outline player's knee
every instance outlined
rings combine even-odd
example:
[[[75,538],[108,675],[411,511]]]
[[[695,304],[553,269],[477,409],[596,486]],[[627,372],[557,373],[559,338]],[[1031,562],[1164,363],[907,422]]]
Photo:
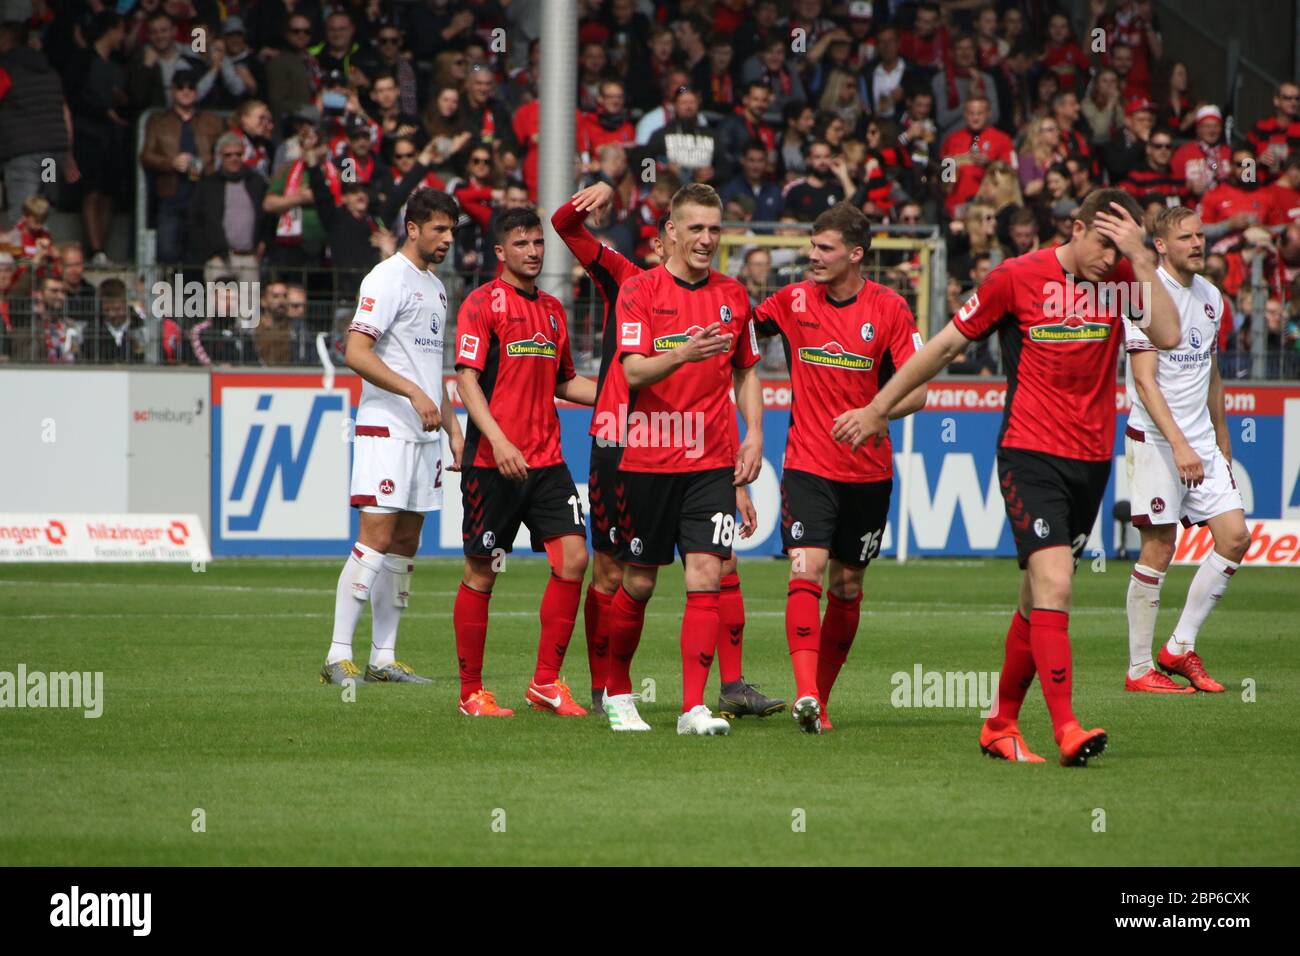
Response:
[[[360,543],[382,554],[391,553],[395,543],[395,534],[389,529],[383,528],[381,529],[368,529],[359,536]]]
[[[584,547],[580,548],[565,547],[558,559],[552,559],[551,568],[557,576],[567,580],[580,580],[584,577],[588,563],[588,555]]]
[[[622,575],[621,586],[635,599],[642,602],[647,601],[653,594],[655,586],[655,575],[647,568],[627,568]]]
[[[623,570],[616,560],[607,555],[597,552],[594,562],[593,577],[593,583],[597,590],[611,595],[617,591],[623,581]]]
[[[1244,524],[1231,532],[1217,549],[1222,557],[1235,563],[1240,563],[1246,554],[1251,542],[1250,535]]]
[[[495,581],[496,572],[492,570],[492,563],[487,559],[472,558],[466,560],[464,572],[462,580],[464,584],[479,591],[491,593]]]
[[[721,573],[723,577],[737,573],[738,562],[735,554],[730,558],[726,559],[723,563]]]
[[[1141,562],[1154,570],[1164,572],[1169,566],[1172,561],[1174,553],[1174,539],[1157,538],[1143,542]]]

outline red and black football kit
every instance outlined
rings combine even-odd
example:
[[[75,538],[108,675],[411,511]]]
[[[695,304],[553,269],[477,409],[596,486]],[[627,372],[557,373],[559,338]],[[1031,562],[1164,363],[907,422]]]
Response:
[[[615,311],[620,288],[625,282],[644,271],[615,250],[602,245],[584,226],[586,215],[573,209],[572,202],[567,202],[552,216],[552,225],[587,273],[603,305],[601,360],[597,383],[598,398],[590,430],[592,436],[588,489],[593,549],[613,556],[617,550],[617,527],[615,516],[617,496],[615,478],[621,450],[611,427],[602,432],[601,422],[614,422],[618,409],[601,403],[607,381],[611,382],[611,394],[627,396],[626,381],[621,364],[614,360],[617,344]]]
[[[731,558],[735,526],[734,456],[739,443],[735,403],[730,398],[733,370],[752,367],[760,358],[746,290],[738,281],[712,270],[699,283],[687,283],[661,266],[627,280],[616,305],[618,363],[630,354],[651,357],[680,347],[706,326],[720,322],[720,333],[734,336],[730,350],[704,361],[684,364],[656,384],[631,390],[625,378],[607,378],[597,402],[597,425],[622,445],[617,477],[618,560],[648,566],[672,563],[674,547],[682,554],[695,551]]]
[[[896,370],[918,350],[921,340],[905,300],[892,290],[868,280],[857,294],[841,302],[829,297],[826,286],[807,279],[779,290],[755,309],[755,325],[762,334],[782,335],[794,393],[782,477],[782,538],[785,552],[801,547],[823,548],[843,563],[864,568],[879,552],[892,492],[892,449],[887,438],[879,447],[868,441],[854,451],[848,443],[836,442],[830,434],[835,418],[847,410],[867,406]]]
[[[488,557],[498,548],[510,551],[521,523],[530,528],[533,550],[542,551],[547,540],[569,534],[585,535],[585,524],[576,488],[562,457],[559,419],[554,400],[556,387],[575,377],[564,309],[559,301],[543,291],[525,292],[498,278],[472,292],[459,310],[455,368],[475,368],[481,373],[479,383],[495,420],[527,462],[528,478],[522,483],[505,478],[498,470],[491,445],[471,419],[466,431],[462,480],[464,550],[467,556]]]

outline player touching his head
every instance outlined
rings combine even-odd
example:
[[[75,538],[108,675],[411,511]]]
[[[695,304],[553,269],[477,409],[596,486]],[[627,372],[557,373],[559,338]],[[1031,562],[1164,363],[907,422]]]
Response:
[[[1132,407],[1126,430],[1126,452],[1133,523],[1141,535],[1141,553],[1130,579],[1127,599],[1130,663],[1125,685],[1127,691],[1165,693],[1222,692],[1225,688],[1207,674],[1195,647],[1197,633],[1238,568],[1250,544],[1242,499],[1231,470],[1231,438],[1227,427],[1221,381],[1215,358],[1225,302],[1217,287],[1200,275],[1205,265],[1205,234],[1200,218],[1191,207],[1171,207],[1157,214],[1153,228],[1156,250],[1161,259],[1158,275],[1179,313],[1181,338],[1174,349],[1158,350],[1142,330],[1130,324],[1127,334],[1128,367],[1127,390]],[[1164,576],[1174,554],[1176,522],[1209,526],[1215,547],[1194,576],[1182,614],[1173,633],[1155,658],[1161,672],[1186,677],[1191,686],[1182,686],[1152,667],[1152,644]]]
[[[588,489],[592,520],[593,572],[583,608],[594,709],[602,713],[608,655],[608,621],[605,612],[621,584],[623,569],[616,556],[618,527],[614,519],[617,495],[615,476],[621,454],[621,442],[618,434],[608,434],[602,426],[617,419],[617,404],[628,399],[621,363],[613,361],[617,346],[615,313],[621,284],[644,271],[613,249],[602,245],[584,224],[589,215],[607,208],[615,191],[602,181],[580,191],[551,216],[553,227],[586,271],[604,306],[603,336],[596,408],[591,427],[592,442]],[[784,708],[785,701],[766,697],[744,679],[742,666],[745,613],[735,555],[723,564],[719,605],[719,629],[717,651],[721,681],[719,712],[727,717],[766,716]],[[736,507],[742,518],[736,529],[742,538],[751,535],[757,523],[754,508],[745,487],[736,488]],[[670,255],[665,232],[667,215],[660,220],[655,252],[661,263]]]
[[[462,481],[465,570],[453,611],[461,685],[460,711],[469,716],[511,716],[483,686],[482,671],[489,605],[501,559],[511,548],[521,524],[530,529],[533,551],[545,551],[552,571],[540,604],[540,632],[536,667],[525,696],[531,707],[565,716],[585,716],[587,711],[576,703],[559,673],[574,628],[587,561],[586,528],[576,488],[562,455],[556,398],[590,406],[595,400],[595,382],[575,374],[563,306],[536,285],[545,258],[541,221],[530,207],[504,211],[496,223],[496,254],[501,263],[501,274],[469,295],[458,313],[458,342],[455,360],[460,395],[469,415]]]
[[[1180,339],[1178,313],[1146,250],[1137,202],[1120,189],[1100,189],[1090,194],[1079,209],[1068,243],[1010,259],[994,269],[953,319],[864,407],[839,417],[834,436],[856,447],[869,438],[885,436],[890,412],[919,385],[931,379],[974,340],[998,331],[1008,381],[1006,405],[998,446],[999,482],[1023,571],[1019,605],[1007,634],[996,713],[985,722],[979,742],[986,755],[1014,761],[1041,762],[1028,748],[1018,726],[1019,709],[1036,672],[1041,681],[1062,765],[1083,765],[1106,748],[1105,730],[1084,730],[1072,711],[1072,663],[1068,628],[1073,574],[1109,480],[1114,440],[1114,378],[1125,318],[1140,323],[1156,348],[1174,348]]]
[[[337,583],[334,633],[320,682],[337,684],[361,675],[351,659],[353,633],[365,601],[372,606],[372,647],[365,681],[431,683],[395,658],[396,635],[402,609],[406,608],[425,511],[440,509],[442,499],[440,426],[448,434],[455,468],[460,464],[462,436],[442,381],[443,341],[447,315],[447,293],[430,268],[442,262],[450,248],[459,211],[456,201],[441,191],[424,188],[413,194],[406,205],[405,240],[399,251],[373,268],[361,284],[357,309],[349,331],[345,362],[364,380],[356,419],[350,504],[360,509],[359,535]]]
[[[731,555],[735,531],[736,487],[751,483],[762,467],[762,394],[754,369],[759,354],[744,286],[710,267],[721,236],[721,202],[712,187],[692,183],[674,194],[666,232],[671,252],[664,264],[625,281],[617,305],[617,361],[621,362],[626,391],[614,431],[627,437],[615,477],[618,550],[615,557],[624,565],[621,585],[609,605],[610,648],[605,705],[613,729],[647,729],[636,710],[631,693],[631,662],[642,633],[646,605],[655,589],[659,567],[672,563],[675,549],[684,559],[687,597],[681,632],[683,707],[676,726],[679,735],[727,734],[730,725],[703,705],[703,695],[718,640],[722,565]],[[645,421],[667,423],[674,440],[637,440],[628,426]],[[738,441],[737,406],[746,421],[746,440]],[[729,398],[734,383],[737,400]]]
[[[889,442],[851,446],[833,439],[831,426],[842,413],[867,404],[922,345],[906,301],[898,293],[862,277],[862,263],[870,244],[870,226],[866,217],[850,203],[840,203],[818,216],[813,225],[807,279],[780,289],[755,309],[755,324],[760,333],[783,336],[794,396],[782,478],[782,539],[791,564],[785,624],[797,689],[792,715],[806,734],[831,729],[826,707],[832,688],[854,640],[858,627],[864,569],[879,553],[892,493],[892,452]],[[918,411],[925,403],[926,387],[922,382],[890,409],[891,419]],[[827,608],[819,624],[820,601],[829,569]]]

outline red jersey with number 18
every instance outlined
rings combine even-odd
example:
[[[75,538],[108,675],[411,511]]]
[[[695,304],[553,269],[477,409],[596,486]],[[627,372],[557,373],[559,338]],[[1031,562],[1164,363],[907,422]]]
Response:
[[[1126,337],[1121,322],[1143,308],[1132,265],[1123,258],[1105,279],[1095,284],[1068,274],[1057,259],[1055,246],[1008,260],[994,269],[953,318],[957,329],[970,339],[980,339],[998,331],[1007,379],[1006,406],[998,447],[1036,451],[1064,458],[1087,461],[1107,461],[1113,456],[1116,415],[1115,400],[1119,352]]]
[[[836,442],[831,435],[834,419],[843,412],[867,405],[900,365],[909,360],[922,344],[906,302],[898,293],[868,280],[855,296],[840,302],[829,297],[825,285],[806,280],[781,288],[755,309],[755,324],[762,334],[782,334],[790,367],[793,396],[784,467],[812,473],[836,482],[878,482],[892,477],[892,448],[887,438],[878,448],[869,440],[855,452],[848,443]]]
[[[719,333],[733,335],[731,349],[709,359],[681,365],[658,383],[630,390],[622,377],[623,394],[615,394],[619,383],[612,375],[606,378],[595,410],[604,425],[596,431],[598,439],[605,433],[610,413],[619,432],[608,437],[625,446],[619,468],[629,471],[679,473],[734,466],[738,437],[736,407],[731,398],[733,369],[752,367],[759,359],[757,336],[752,326],[748,296],[741,283],[714,270],[698,283],[687,283],[660,266],[625,280],[617,302],[618,343],[617,362],[632,354],[653,357],[680,347],[710,324],[720,323]]]

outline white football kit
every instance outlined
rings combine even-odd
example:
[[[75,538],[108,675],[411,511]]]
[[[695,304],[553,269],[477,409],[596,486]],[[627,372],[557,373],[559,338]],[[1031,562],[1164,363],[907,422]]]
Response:
[[[1158,352],[1156,383],[1182,433],[1204,463],[1204,482],[1190,489],[1180,481],[1170,445],[1149,416],[1137,393],[1132,371],[1131,354],[1140,351],[1157,351],[1142,329],[1126,322],[1126,350],[1131,356],[1126,368],[1126,386],[1131,408],[1126,429],[1126,453],[1133,525],[1138,526],[1168,524],[1181,520],[1187,527],[1244,506],[1230,466],[1218,447],[1207,401],[1212,367],[1216,359],[1219,324],[1224,316],[1223,296],[1213,284],[1197,274],[1186,289],[1161,267],[1156,271],[1179,312],[1182,334],[1177,348]]]
[[[383,512],[403,511],[422,512],[440,509],[442,497],[440,431],[426,432],[410,400],[364,381],[356,421],[350,504],[366,511]],[[443,284],[432,272],[420,269],[400,252],[379,263],[361,282],[357,309],[348,331],[364,333],[375,340],[374,352],[391,370],[416,383],[439,406],[443,396],[443,347],[448,302]]]

